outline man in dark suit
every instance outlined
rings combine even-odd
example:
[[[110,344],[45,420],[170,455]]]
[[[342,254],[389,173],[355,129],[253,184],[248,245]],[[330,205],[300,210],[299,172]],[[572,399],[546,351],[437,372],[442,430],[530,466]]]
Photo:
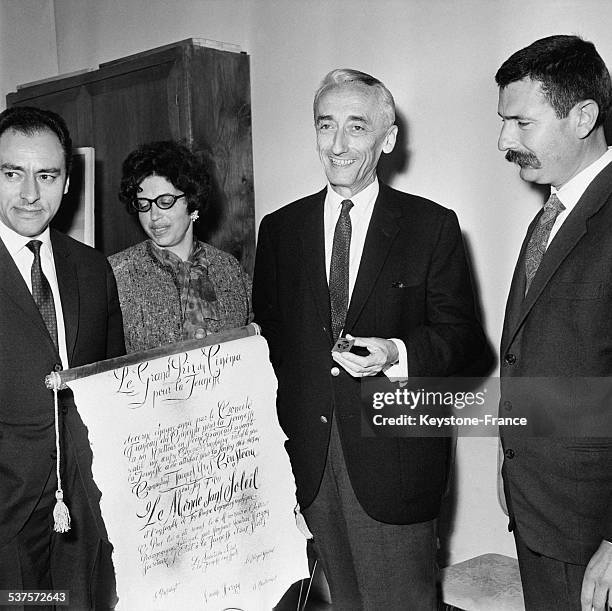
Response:
[[[501,347],[502,415],[521,413],[534,422],[528,437],[510,428],[501,429],[504,453],[503,476],[511,527],[515,537],[527,610],[567,609],[600,610],[612,602],[612,412],[607,396],[606,379],[612,372],[612,152],[607,149],[603,125],[612,98],[609,72],[593,45],[575,36],[552,36],[537,41],[511,56],[500,68],[495,77],[500,88],[498,113],[504,121],[498,143],[507,160],[519,164],[522,180],[550,186],[551,196],[529,227],[514,274],[507,305]]]
[[[45,387],[44,377],[51,372],[116,356],[124,352],[122,322],[114,278],[103,254],[48,228],[67,189],[71,155],[71,140],[63,119],[52,112],[17,106],[0,113],[0,531],[0,590],[69,590],[71,609],[108,608],[114,604],[110,560],[110,548],[98,508],[99,493],[90,475],[91,456],[85,428],[67,391],[60,391],[59,418],[55,421],[53,393]],[[53,533],[58,480],[56,476],[56,423],[59,429],[61,487],[72,518],[71,530]]]
[[[393,97],[379,80],[355,70],[334,70],[325,77],[313,103],[318,152],[329,183],[324,190],[297,201],[265,217],[260,227],[254,278],[254,310],[270,348],[270,354],[278,379],[277,407],[280,422],[288,438],[286,445],[296,479],[298,500],[329,582],[334,610],[435,609],[436,549],[435,522],[447,481],[450,451],[448,438],[364,438],[361,431],[360,382],[363,376],[450,376],[462,370],[482,351],[485,341],[474,311],[474,300],[459,226],[454,213],[428,200],[393,190],[376,179],[376,168],[381,152],[390,153],[397,137]],[[365,354],[331,352],[339,334],[352,338]]]

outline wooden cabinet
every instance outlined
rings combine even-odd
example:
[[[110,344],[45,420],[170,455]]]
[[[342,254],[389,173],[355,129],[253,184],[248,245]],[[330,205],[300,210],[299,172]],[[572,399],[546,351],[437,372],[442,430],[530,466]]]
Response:
[[[67,122],[75,147],[88,146],[95,148],[96,247],[109,255],[146,238],[135,216],[128,214],[118,197],[122,160],[139,144],[152,140],[179,139],[202,153],[208,162],[213,179],[213,187],[208,214],[196,224],[199,237],[236,256],[248,272],[252,271],[255,243],[250,97],[249,59],[246,54],[202,46],[195,38],[103,64],[97,70],[28,85],[7,96],[7,106],[30,105],[52,110],[62,115]]]

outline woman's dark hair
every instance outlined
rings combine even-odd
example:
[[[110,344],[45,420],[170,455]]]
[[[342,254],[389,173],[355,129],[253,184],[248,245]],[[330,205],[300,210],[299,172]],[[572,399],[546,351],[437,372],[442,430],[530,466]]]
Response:
[[[120,200],[126,204],[129,212],[136,213],[130,204],[138,195],[140,182],[153,174],[165,178],[177,189],[183,192],[186,197],[188,212],[199,210],[202,214],[207,207],[210,188],[210,176],[203,162],[186,146],[175,141],[158,141],[141,145],[127,156],[122,165],[122,176],[119,195]]]

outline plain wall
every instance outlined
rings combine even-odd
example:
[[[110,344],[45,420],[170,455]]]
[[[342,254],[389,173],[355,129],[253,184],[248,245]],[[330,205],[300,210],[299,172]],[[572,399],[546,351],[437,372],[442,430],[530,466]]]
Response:
[[[0,108],[5,109],[6,94],[14,90],[18,84],[48,77],[59,73],[56,41],[54,0],[0,0]]]
[[[500,121],[497,115],[497,90],[493,78],[498,66],[513,52],[541,37],[557,33],[577,33],[594,42],[608,65],[612,59],[612,41],[607,24],[612,23],[612,4],[607,0],[541,0],[529,3],[519,0],[199,0],[0,0],[0,85],[2,99],[21,82],[92,67],[100,63],[190,37],[209,38],[237,44],[251,57],[251,73],[256,219],[299,197],[319,189],[325,182],[315,151],[312,121],[312,96],[324,74],[335,67],[354,67],[381,78],[395,96],[402,132],[399,143],[407,163],[392,180],[393,186],[432,199],[457,211],[471,257],[488,335],[494,348],[499,344],[505,301],[516,257],[527,226],[542,202],[542,195],[519,179],[516,167],[507,163],[496,147]],[[457,456],[456,513],[450,540],[450,563],[488,552],[516,554],[496,497],[497,439],[460,439]]]

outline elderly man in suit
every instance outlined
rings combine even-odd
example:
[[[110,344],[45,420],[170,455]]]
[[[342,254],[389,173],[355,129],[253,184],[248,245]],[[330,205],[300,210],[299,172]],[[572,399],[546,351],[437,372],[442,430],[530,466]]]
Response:
[[[449,376],[461,371],[482,352],[485,340],[474,310],[474,299],[460,229],[454,212],[425,199],[397,191],[377,181],[376,168],[381,153],[391,153],[396,141],[395,108],[392,95],[380,81],[356,70],[340,69],[327,74],[314,98],[314,113],[317,147],[328,182],[323,190],[288,205],[265,217],[260,226],[254,278],[254,310],[270,348],[270,356],[278,378],[277,409],[296,480],[298,500],[329,582],[334,610],[435,609],[436,521],[448,475],[450,444],[445,438],[364,438],[361,433],[360,382],[364,376]],[[339,335],[353,337],[361,354],[331,352]]]
[[[122,323],[114,277],[104,255],[48,228],[67,189],[71,155],[71,139],[63,119],[52,112],[19,106],[0,113],[0,543],[0,590],[69,590],[70,609],[109,608],[114,604],[110,550],[98,507],[99,493],[89,472],[91,457],[85,428],[78,415],[69,391],[60,391],[60,410],[55,421],[53,393],[45,387],[44,377],[51,372],[124,354]],[[69,532],[53,532],[56,497],[56,424],[59,428],[61,486],[73,521]]]
[[[611,101],[610,74],[593,44],[574,36],[557,35],[541,39],[512,55],[498,70],[499,100],[498,112],[503,122],[498,144],[508,161],[518,164],[522,180],[550,186],[550,197],[529,227],[514,274],[507,305],[501,346],[502,364],[502,413],[521,411],[538,423],[539,429],[530,432],[540,438],[524,436],[509,428],[501,430],[504,453],[503,474],[506,498],[517,548],[527,610],[600,610],[612,602],[612,408],[608,400],[597,404],[598,396],[605,396],[605,377],[612,374],[612,153],[606,145],[603,122]]]

